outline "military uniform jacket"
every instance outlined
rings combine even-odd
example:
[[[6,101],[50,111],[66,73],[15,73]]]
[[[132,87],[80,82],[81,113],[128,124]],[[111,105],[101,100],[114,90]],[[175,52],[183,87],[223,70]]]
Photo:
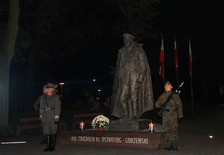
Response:
[[[34,103],[34,107],[37,112],[38,110],[38,108],[40,104],[41,96],[39,96]]]
[[[40,116],[41,122],[58,122],[59,120],[61,109],[61,102],[59,96],[55,94],[53,94],[50,96],[49,96],[46,94],[45,94],[41,96],[40,105]]]
[[[155,106],[156,108],[160,108],[166,101],[170,94],[173,93],[173,94],[170,100],[169,99],[169,104],[173,105],[171,106],[173,107],[166,106],[166,111],[164,112],[164,116],[169,115],[173,113],[173,114],[177,114],[178,118],[183,118],[183,113],[182,102],[178,94],[174,93],[171,90],[170,92],[166,92],[161,95],[157,100]]]

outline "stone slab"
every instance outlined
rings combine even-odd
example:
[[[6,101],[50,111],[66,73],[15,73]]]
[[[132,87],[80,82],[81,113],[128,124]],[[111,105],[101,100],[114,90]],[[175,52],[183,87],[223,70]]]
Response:
[[[85,130],[83,131],[79,130],[75,130],[73,131],[64,131],[60,132],[59,136],[60,140],[60,144],[65,145],[85,145],[104,146],[108,146],[127,147],[144,148],[153,149],[157,149],[164,148],[165,146],[165,137],[164,133],[149,133],[149,131],[111,131],[103,130],[105,131],[89,130]]]
[[[149,124],[151,120],[147,119],[141,119],[137,120],[129,120],[131,121],[123,120],[118,120],[110,121],[110,123],[108,127],[108,130],[113,131],[137,131],[141,130],[146,129],[148,128],[148,124]]]

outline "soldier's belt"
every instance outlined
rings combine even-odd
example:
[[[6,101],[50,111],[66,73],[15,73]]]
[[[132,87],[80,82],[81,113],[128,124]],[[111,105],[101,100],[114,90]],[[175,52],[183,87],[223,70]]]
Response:
[[[50,111],[55,109],[56,108],[52,108],[48,107],[50,108],[45,108],[44,111]]]

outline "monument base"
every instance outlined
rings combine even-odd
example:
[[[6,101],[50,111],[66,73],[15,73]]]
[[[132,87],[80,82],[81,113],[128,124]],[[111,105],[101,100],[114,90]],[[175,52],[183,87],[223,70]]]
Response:
[[[139,119],[137,120],[118,120],[110,121],[110,123],[108,127],[108,130],[113,131],[137,131],[141,130],[146,129],[150,126],[148,126],[150,122],[150,120],[148,119]]]
[[[142,131],[110,131],[106,130],[102,131],[92,130],[86,130],[82,131],[78,130],[80,131],[66,131],[60,132],[60,144],[65,145],[84,145],[105,146],[109,146],[128,147],[143,148],[156,149],[160,149],[165,147],[165,133],[151,133],[150,134],[148,130]]]
[[[111,131],[138,131],[143,130],[147,131],[149,127],[149,124],[151,120],[147,119],[138,119],[140,120],[126,121],[123,120],[123,121],[118,120],[110,121],[110,123],[108,127],[107,126],[106,130]],[[154,123],[154,132],[164,132],[164,130],[162,124],[160,124]]]

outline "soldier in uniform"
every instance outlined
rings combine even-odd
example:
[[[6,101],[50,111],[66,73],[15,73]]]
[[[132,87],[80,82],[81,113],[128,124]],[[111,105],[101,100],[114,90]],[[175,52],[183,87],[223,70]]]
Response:
[[[163,123],[163,127],[165,131],[166,148],[164,149],[171,150],[178,150],[177,146],[178,134],[178,120],[182,118],[183,118],[182,102],[178,94],[172,92],[173,85],[172,87],[172,85],[168,80],[165,85],[165,93],[162,94],[158,99],[155,104],[156,109],[157,108],[160,108],[166,101],[169,96],[171,95],[171,97],[168,103],[169,103],[170,106],[166,106],[165,113],[164,111],[162,115]]]
[[[43,128],[43,133],[46,137],[47,147],[43,150],[46,151],[53,151],[55,150],[55,146],[57,129],[57,123],[58,125],[61,109],[61,102],[59,96],[53,93],[54,84],[50,83],[49,83],[46,85],[47,93],[42,95],[41,97],[40,104],[40,117]]]

